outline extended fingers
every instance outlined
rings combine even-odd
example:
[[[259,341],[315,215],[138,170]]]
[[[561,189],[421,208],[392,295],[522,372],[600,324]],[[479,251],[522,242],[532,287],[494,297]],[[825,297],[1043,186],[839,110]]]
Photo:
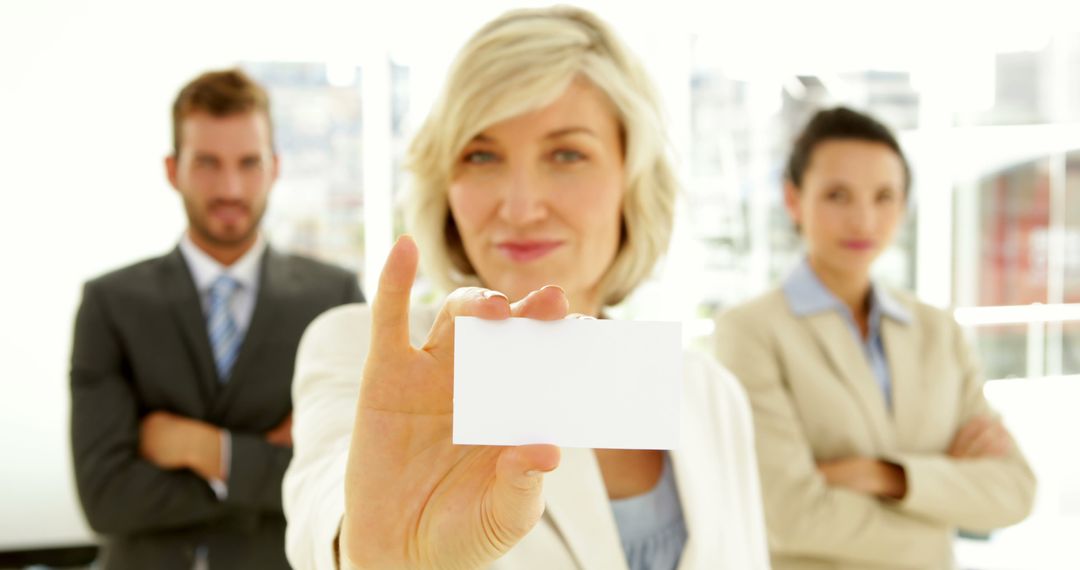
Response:
[[[456,289],[446,300],[441,308],[431,329],[425,345],[425,350],[438,350],[443,347],[453,347],[454,319],[459,316],[470,316],[493,320],[504,319],[511,316],[509,301],[505,295],[496,291],[475,287]]]
[[[379,286],[371,306],[372,318],[372,348],[384,353],[409,346],[409,299],[418,264],[419,253],[415,243],[410,236],[401,236],[390,251],[379,280]]]
[[[997,429],[998,437],[993,446],[991,453],[998,456],[1003,456],[1009,454],[1012,450],[1012,439],[1009,432],[1001,421],[1002,420],[998,420],[994,423]]]
[[[1010,446],[1009,438],[1007,432],[1002,424],[997,421],[993,421],[971,442],[967,453],[967,457],[1001,456],[1008,453]]]
[[[561,288],[555,285],[549,285],[531,293],[511,306],[512,316],[516,317],[543,320],[557,320],[566,317],[569,309],[569,303],[565,293]]]
[[[458,289],[448,297],[438,315],[425,344],[425,349],[431,351],[443,350],[453,346],[454,319],[459,316],[472,316],[487,319],[496,320],[511,317],[528,318],[540,320],[557,320],[566,317],[569,307],[569,303],[564,291],[559,286],[549,285],[528,295],[511,306],[506,296],[499,292],[475,287]]]
[[[1011,450],[1012,444],[1009,435],[1000,420],[991,417],[979,416],[966,423],[958,432],[949,450],[949,455],[956,458],[974,458],[986,456],[1004,456]]]
[[[982,416],[977,416],[963,425],[957,433],[949,449],[949,455],[956,457],[967,457],[970,453],[972,443],[979,437],[981,433],[990,427],[990,421],[986,418]]]

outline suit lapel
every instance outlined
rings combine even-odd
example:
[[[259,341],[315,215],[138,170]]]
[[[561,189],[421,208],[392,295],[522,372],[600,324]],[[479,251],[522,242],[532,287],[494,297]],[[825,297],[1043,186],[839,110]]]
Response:
[[[815,337],[821,349],[827,356],[836,374],[845,382],[861,408],[879,449],[892,449],[894,440],[894,432],[890,424],[890,416],[883,396],[876,382],[865,355],[842,316],[833,311],[829,311],[804,317],[805,321]]]
[[[882,340],[889,368],[893,397],[893,415],[897,434],[919,434],[918,426],[924,421],[921,417],[923,410],[919,402],[921,390],[919,373],[920,367],[914,325],[897,322],[890,318],[882,318]]]
[[[724,536],[725,532],[742,532],[730,529],[725,531],[720,522],[725,507],[738,508],[738,505],[722,505],[720,510],[713,499],[721,495],[727,496],[726,489],[717,492],[716,485],[734,484],[730,477],[721,476],[710,481],[703,481],[702,477],[711,480],[716,473],[693,454],[682,451],[671,451],[670,455],[688,537],[677,568],[682,569],[705,567],[708,561],[722,561],[720,537]],[[696,437],[689,441],[691,435],[683,431],[680,450],[707,449]],[[712,461],[716,461],[716,457],[708,457]]]
[[[581,568],[585,570],[600,569],[625,569],[626,565],[617,529],[597,462],[591,449],[566,448],[562,450],[562,460],[559,468],[544,478],[544,493],[546,504],[546,516],[550,517]]]
[[[239,389],[253,375],[248,372],[257,365],[256,358],[258,347],[263,345],[265,336],[273,329],[272,324],[283,301],[290,287],[291,277],[287,261],[268,246],[262,260],[260,271],[260,285],[252,317],[246,332],[229,379],[224,385],[223,391],[215,406],[216,411],[222,410]]]
[[[218,389],[217,375],[213,360],[200,299],[189,270],[180,250],[176,248],[162,259],[160,274],[162,290],[165,294],[169,307],[178,325],[195,367],[198,372],[199,387],[204,401],[208,401]]]

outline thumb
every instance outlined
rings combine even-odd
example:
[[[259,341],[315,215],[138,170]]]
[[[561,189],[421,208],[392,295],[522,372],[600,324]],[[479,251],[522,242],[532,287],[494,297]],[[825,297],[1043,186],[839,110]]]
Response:
[[[551,445],[529,445],[503,448],[497,461],[495,478],[490,505],[491,537],[494,542],[493,546],[501,552],[507,551],[529,532],[539,520],[544,511],[542,492],[543,474],[556,469],[560,460],[560,449]]]

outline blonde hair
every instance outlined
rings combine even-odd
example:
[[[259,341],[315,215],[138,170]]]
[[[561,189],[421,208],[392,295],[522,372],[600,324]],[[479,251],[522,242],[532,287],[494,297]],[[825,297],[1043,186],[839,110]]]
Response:
[[[483,27],[468,41],[454,61],[444,87],[431,112],[413,140],[408,152],[407,165],[414,179],[406,217],[423,253],[422,263],[429,276],[444,290],[480,284],[465,251],[448,205],[448,193],[458,152],[475,136],[493,124],[551,105],[579,77],[587,80],[610,98],[618,116],[623,137],[626,190],[622,207],[622,238],[616,257],[603,276],[598,288],[603,306],[617,305],[647,277],[668,246],[678,185],[667,155],[667,143],[658,98],[643,67],[602,20],[585,10],[560,6],[551,8],[511,10]]]

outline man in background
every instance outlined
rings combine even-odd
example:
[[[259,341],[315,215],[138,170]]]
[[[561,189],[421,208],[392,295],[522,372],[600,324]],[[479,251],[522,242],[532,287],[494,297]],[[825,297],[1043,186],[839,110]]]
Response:
[[[189,226],[174,251],[95,278],[86,284],[76,321],[71,373],[73,455],[78,492],[88,523],[105,539],[102,560],[106,569],[286,568],[280,482],[291,457],[291,381],[298,342],[307,325],[322,312],[337,305],[363,301],[355,276],[342,269],[269,248],[259,226],[279,170],[266,91],[238,70],[203,73],[181,90],[173,106],[173,153],[165,159],[167,177],[183,201]]]

